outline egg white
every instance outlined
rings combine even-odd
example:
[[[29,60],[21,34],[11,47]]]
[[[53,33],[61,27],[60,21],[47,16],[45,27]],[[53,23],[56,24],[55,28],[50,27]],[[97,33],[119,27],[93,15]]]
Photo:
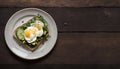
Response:
[[[37,31],[37,36],[40,37],[43,35],[43,29]]]
[[[30,37],[29,38],[24,35],[25,39],[28,43],[30,43],[34,42],[37,38],[37,37],[41,37],[43,34],[43,29],[44,25],[43,22],[36,20],[35,23],[32,23],[30,27],[27,27],[27,29],[28,29],[32,30],[31,29],[35,31],[36,35],[35,35],[31,32],[30,33]],[[34,27],[34,24],[37,24],[41,26],[42,26],[40,30],[39,31],[37,27]]]
[[[38,20],[36,20],[35,23],[37,23],[41,25],[43,27],[44,27],[44,23]]]
[[[36,35],[32,33],[31,29],[36,30],[38,29],[35,27],[29,26],[31,27],[26,28],[30,30],[30,37],[29,38],[24,35],[25,39],[28,43],[30,43],[34,42],[37,38],[37,36]]]
[[[37,35],[37,37],[41,37],[43,34],[43,29],[44,25],[43,22],[36,20],[35,23],[31,24],[31,26],[34,26],[34,24],[38,24],[39,25],[43,27],[41,29],[36,31]]]

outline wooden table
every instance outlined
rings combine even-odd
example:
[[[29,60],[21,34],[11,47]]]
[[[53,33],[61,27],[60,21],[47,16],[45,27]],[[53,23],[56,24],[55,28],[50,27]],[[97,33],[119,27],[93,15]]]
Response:
[[[26,5],[21,7],[20,5],[12,4],[12,2],[9,3],[10,7],[6,5],[8,3],[4,2],[4,4],[1,4],[0,13],[0,34],[1,32],[0,38],[1,42],[0,40],[0,64],[115,64],[120,63],[120,8],[110,7],[81,7],[81,3],[76,6],[70,7],[73,5],[72,4],[68,6],[65,5],[61,7],[61,3],[60,5],[50,5],[50,7],[44,6],[37,6],[33,4],[31,5],[33,6]],[[58,30],[58,39],[56,44],[54,48],[48,55],[43,58],[37,60],[31,61],[25,60],[18,57],[11,52],[8,48],[5,41],[4,36],[4,32],[5,26],[8,20],[11,16],[13,14],[17,11],[27,7],[36,7],[42,9],[47,12],[53,17],[56,22]],[[51,7],[53,6],[58,6],[56,7]]]

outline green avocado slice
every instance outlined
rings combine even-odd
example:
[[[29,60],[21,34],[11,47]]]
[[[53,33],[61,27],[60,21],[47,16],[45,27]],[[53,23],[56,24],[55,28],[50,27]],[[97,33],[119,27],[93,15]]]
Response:
[[[16,34],[18,38],[18,39],[23,41],[24,39],[24,30],[22,28],[18,28]]]

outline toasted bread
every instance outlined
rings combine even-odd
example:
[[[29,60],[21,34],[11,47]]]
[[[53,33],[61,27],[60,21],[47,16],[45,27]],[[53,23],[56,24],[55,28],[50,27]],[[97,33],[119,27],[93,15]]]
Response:
[[[20,41],[16,35],[17,29],[20,27],[22,26],[20,26],[16,28],[13,33],[13,37],[18,44],[24,48],[33,52],[34,51],[40,46],[40,44],[50,35],[48,33],[41,39],[40,40],[34,47],[30,47],[29,45],[25,44],[21,41]],[[29,19],[29,21],[30,21],[30,20]],[[27,22],[26,21],[26,23],[27,23]]]

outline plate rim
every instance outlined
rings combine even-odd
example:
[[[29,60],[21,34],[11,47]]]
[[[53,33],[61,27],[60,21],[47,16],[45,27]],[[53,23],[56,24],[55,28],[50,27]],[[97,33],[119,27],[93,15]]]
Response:
[[[23,59],[30,60],[34,60],[42,58],[51,52],[55,46],[58,38],[58,31],[57,26],[55,21],[51,15],[45,11],[39,8],[23,8],[25,9],[21,9],[12,14],[6,23],[4,33],[5,43],[6,41],[7,46],[11,52],[15,54],[17,56]],[[8,44],[7,40],[5,39],[7,39],[6,36],[6,31],[8,24],[13,17],[23,11],[25,11],[26,10],[38,10],[46,14],[46,15],[50,17],[50,20],[51,18],[53,22],[54,20],[53,24],[54,23],[56,31],[56,37],[55,42],[52,48],[45,54],[41,56],[34,58],[26,58],[21,56],[17,54],[12,50]]]

